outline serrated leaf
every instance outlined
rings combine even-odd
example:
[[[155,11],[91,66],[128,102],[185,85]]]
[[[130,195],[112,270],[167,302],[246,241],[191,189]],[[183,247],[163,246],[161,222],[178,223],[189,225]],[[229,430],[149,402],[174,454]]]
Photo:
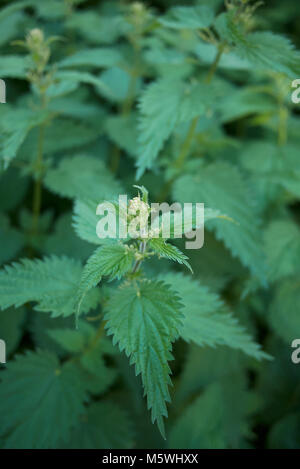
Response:
[[[187,342],[192,341],[201,346],[207,345],[213,347],[217,345],[226,345],[232,348],[238,349],[249,355],[259,360],[263,358],[268,358],[269,356],[261,351],[261,346],[254,342],[250,336],[232,315],[217,294],[213,293],[206,287],[202,285],[197,281],[190,278],[179,273],[169,273],[161,277],[174,288],[179,294],[182,299],[185,317],[181,335]]]
[[[49,233],[42,248],[43,253],[49,256],[52,255],[61,256],[63,255],[84,261],[93,253],[93,246],[91,246],[79,238],[74,231],[72,224],[72,217],[71,213],[67,213],[60,216],[56,221],[53,232]]]
[[[5,447],[12,449],[31,449],[56,448],[59,440],[68,438],[72,427],[76,424],[84,410],[84,402],[87,398],[84,388],[76,371],[76,367],[68,362],[61,367],[55,355],[40,351],[35,353],[31,352],[17,358],[14,362],[9,363],[7,370],[1,373],[2,382],[0,388],[0,409],[1,415],[0,434],[5,437]]]
[[[214,104],[218,97],[224,91],[220,85],[216,86],[212,83],[209,87],[206,83],[195,82],[189,83],[180,79],[171,77],[167,77],[159,80],[149,85],[144,92],[140,100],[139,149],[140,155],[137,164],[138,170],[137,175],[138,179],[146,169],[150,169],[167,139],[169,138],[175,127],[180,122],[188,122],[194,118],[201,115]]]
[[[6,169],[14,158],[16,157],[19,150],[30,131],[32,129],[44,123],[49,118],[49,114],[46,112],[35,112],[25,109],[12,109],[8,109],[8,112],[4,114],[4,118],[1,123],[2,131],[0,138],[0,164]]]
[[[18,263],[7,266],[0,272],[0,306],[3,310],[13,305],[18,307],[30,301],[38,302],[35,308],[38,311],[51,312],[53,317],[60,316],[69,316],[75,312],[75,303],[78,285],[82,274],[82,267],[80,262],[65,257],[59,258],[54,256],[43,260],[34,260],[24,259]],[[82,312],[87,312],[96,306],[99,300],[99,294],[97,290],[92,290],[86,298],[82,306]]]
[[[118,115],[109,117],[106,122],[105,129],[110,139],[117,145],[124,150],[130,155],[136,157],[138,153],[137,141],[138,141],[137,121],[137,117],[135,113],[133,113],[126,116],[120,116]]]
[[[78,155],[71,158],[66,158],[61,161],[57,168],[51,169],[47,172],[45,179],[45,183],[48,188],[62,196],[70,198],[98,200],[98,203],[116,196],[122,192],[121,184],[117,181],[99,158],[94,157],[87,155]]]
[[[111,44],[118,40],[123,35],[130,30],[131,27],[122,15],[99,15],[99,13],[95,11],[81,11],[79,12],[74,12],[65,25],[69,29],[73,29],[87,41],[93,44]]]
[[[160,431],[164,435],[163,417],[167,416],[166,402],[170,400],[168,386],[171,382],[169,377],[170,371],[168,361],[172,359],[171,350],[171,344],[176,339],[181,323],[180,303],[176,294],[163,282],[142,281],[137,286],[124,284],[109,300],[105,308],[108,334],[112,334],[114,343],[118,343],[121,351],[124,350],[130,358],[130,362],[136,366],[136,374],[141,374],[149,409],[152,413],[152,422],[157,421]]]
[[[55,118],[50,125],[45,127],[44,144],[44,154],[49,155],[57,153],[61,153],[82,147],[96,140],[99,135],[99,130],[92,126],[89,126],[85,123],[83,124],[76,121],[65,118]],[[32,155],[36,155],[36,144],[38,137],[36,133],[36,129],[33,129],[28,136],[21,149],[21,154],[30,160],[32,159]]]
[[[187,266],[192,273],[192,269],[187,259],[189,258],[181,252],[177,247],[172,245],[164,240],[160,238],[152,238],[149,243],[150,247],[155,251],[155,253],[159,255],[159,257],[166,258]]]
[[[14,55],[0,56],[0,74],[1,78],[8,78],[25,79],[27,74],[29,62],[28,63],[28,58],[24,56],[25,57]]]
[[[72,83],[77,84],[83,83],[93,85],[97,90],[101,90],[105,93],[109,92],[106,84],[99,78],[88,72],[83,72],[75,70],[60,70],[55,73],[54,78],[56,80],[64,82],[68,82],[68,81]]]
[[[256,66],[269,70],[273,70],[280,73],[283,73],[292,78],[299,72],[299,63],[300,55],[291,42],[285,37],[269,32],[255,32],[246,36],[246,42],[238,43],[236,51],[241,58],[245,58]]]
[[[96,213],[97,206],[99,202],[96,202],[92,200],[76,200],[74,207],[73,224],[76,234],[83,240],[96,245],[103,244],[112,240],[106,239],[102,239],[97,236],[96,229],[99,218]]]
[[[297,277],[292,277],[282,281],[277,288],[272,302],[270,306],[270,311],[269,320],[270,324],[277,334],[287,343],[291,344],[294,339],[298,338],[298,333],[300,326],[300,279],[298,275]]]
[[[299,265],[300,251],[300,232],[298,226],[290,220],[273,220],[264,232],[264,243],[268,266],[269,268],[268,274],[271,281],[275,281],[294,274],[300,273]]]
[[[169,10],[165,16],[159,18],[158,21],[163,25],[170,28],[179,29],[197,29],[208,28],[213,21],[214,17],[214,13],[212,9],[205,5],[198,5],[196,6],[179,6],[173,7]]]
[[[81,50],[70,56],[65,58],[57,64],[59,68],[78,67],[83,66],[100,67],[111,67],[115,65],[123,59],[117,49],[113,48],[95,48],[93,49],[87,49]]]
[[[98,284],[101,280],[103,276],[108,276],[111,281],[116,278],[120,279],[124,274],[128,272],[132,266],[134,259],[134,251],[123,244],[114,244],[107,246],[103,246],[97,249],[89,259],[84,267],[81,278],[77,296],[78,312],[79,313],[81,304],[87,292]]]
[[[211,164],[200,170],[198,175],[185,175],[181,177],[175,182],[173,194],[174,199],[182,202],[186,201],[195,203],[200,202],[218,209],[232,219],[237,223],[223,223],[213,220],[209,223],[208,228],[213,228],[218,239],[222,239],[226,246],[230,249],[234,256],[238,257],[244,265],[249,268],[254,275],[258,277],[261,282],[265,284],[265,266],[263,253],[261,247],[261,234],[259,228],[258,219],[251,195],[244,180],[237,169],[227,163],[220,162]]]

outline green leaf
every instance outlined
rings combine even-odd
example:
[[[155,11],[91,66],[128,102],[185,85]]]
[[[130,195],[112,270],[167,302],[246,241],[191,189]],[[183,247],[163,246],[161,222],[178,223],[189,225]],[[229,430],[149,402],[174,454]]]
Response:
[[[15,2],[2,8],[1,7],[0,16],[0,20],[5,20],[12,15],[12,14],[32,5],[33,4],[33,0],[24,0],[16,2]]]
[[[219,34],[231,45],[238,56],[249,61],[254,66],[268,71],[272,70],[276,72],[283,73],[292,78],[299,72],[299,53],[289,39],[283,36],[266,31],[253,32],[248,34],[242,30],[241,23],[237,21],[232,11],[219,15],[215,23],[215,26]]]
[[[134,157],[138,156],[138,150],[137,143],[138,139],[137,122],[137,117],[135,113],[123,116],[118,115],[109,117],[106,122],[105,129],[107,133],[109,138],[118,146]]]
[[[6,171],[0,175],[0,204],[1,210],[5,210],[3,211],[14,209],[20,204],[24,197],[28,188],[29,182],[28,178],[22,177],[17,169],[11,167]],[[18,190],[17,192],[14,186],[16,183]]]
[[[106,392],[114,382],[116,380],[117,374],[116,369],[107,366],[103,356],[106,352],[104,344],[105,338],[101,337],[100,340],[95,333],[91,338],[88,348],[79,358],[81,367],[82,379],[85,383],[86,388],[90,393],[98,396]],[[97,341],[95,346],[96,339]]]
[[[61,347],[69,353],[76,355],[76,362],[78,366],[78,371],[82,376],[82,380],[85,384],[85,388],[92,394],[100,395],[107,391],[114,381],[117,375],[115,368],[108,368],[105,361],[104,355],[108,354],[112,354],[110,348],[113,350],[110,342],[104,337],[102,337],[103,327],[100,325],[99,329],[96,329],[86,322],[80,321],[77,329],[54,329],[48,330],[48,335]]]
[[[47,255],[53,255],[60,256],[65,255],[68,257],[73,257],[82,261],[85,261],[93,253],[93,246],[91,246],[79,238],[74,231],[72,225],[72,217],[71,213],[64,213],[56,221],[53,233],[49,233],[42,248],[43,252]]]
[[[170,433],[170,438],[168,443],[168,447],[173,449],[177,448],[200,449],[223,449],[227,447],[220,429],[221,421],[221,415],[220,402],[222,402],[222,396],[218,385],[212,385],[189,406],[182,414],[175,423]]]
[[[105,318],[107,325],[108,334],[113,334],[114,344],[118,343],[121,351],[125,350],[127,356],[130,356],[130,362],[136,366],[136,374],[141,374],[148,402],[148,407],[152,412],[152,422],[157,421],[160,431],[164,435],[163,417],[167,416],[166,402],[170,401],[168,386],[171,382],[169,377],[170,371],[168,361],[172,359],[171,350],[172,342],[176,339],[181,323],[180,303],[176,294],[163,282],[142,281],[136,285],[126,284],[120,287],[108,301]]]
[[[29,62],[27,57],[12,55],[0,56],[0,74],[1,78],[25,79],[27,74]]]
[[[59,195],[70,198],[98,200],[98,203],[116,196],[122,193],[122,189],[120,184],[113,176],[100,159],[87,155],[77,155],[70,158],[66,158],[62,160],[57,168],[48,170],[45,180],[45,183],[48,188]]]
[[[22,109],[8,109],[8,112],[4,114],[4,118],[1,124],[2,130],[2,134],[0,138],[0,161],[5,170],[10,163],[17,155],[20,148],[31,129],[44,123],[49,116],[48,112],[35,112]]]
[[[300,428],[299,422],[300,420],[300,416],[298,412],[294,413],[288,413],[273,425],[270,432],[268,436],[268,449],[281,449],[290,450],[294,449],[299,448]]]
[[[258,218],[252,198],[246,184],[238,170],[230,164],[222,162],[214,163],[202,168],[197,175],[185,175],[181,177],[175,182],[173,194],[174,199],[182,202],[186,201],[195,203],[201,202],[208,206],[215,207],[232,219],[237,223],[220,222],[213,220],[209,223],[208,228],[213,228],[217,238],[223,240],[226,246],[231,250],[232,254],[240,259],[244,266],[248,267],[255,276],[263,283],[265,283],[265,265],[263,253],[261,246],[261,235],[258,223]]]
[[[270,306],[270,311],[269,320],[270,324],[277,334],[286,342],[290,344],[296,338],[298,338],[298,333],[300,326],[300,276],[292,277],[282,281],[277,288],[272,302]]]
[[[7,16],[5,16],[4,19],[1,19],[2,15],[1,14],[0,21],[0,44],[1,46],[9,41],[17,35],[20,28],[21,28],[23,21],[24,23],[25,16],[22,12],[18,11],[16,11]]]
[[[87,336],[82,333],[82,330],[74,329],[53,329],[48,331],[48,335],[64,349],[68,352],[73,353],[81,352],[83,350],[87,340]]]
[[[269,356],[261,351],[261,346],[254,342],[250,336],[232,315],[217,294],[213,293],[206,287],[202,285],[197,281],[190,278],[179,273],[172,273],[161,276],[169,284],[180,294],[184,307],[183,311],[185,316],[183,327],[181,331],[182,336],[187,342],[192,341],[201,346],[207,345],[213,347],[217,345],[226,345],[232,348],[241,350],[248,355],[258,359],[269,358]]]
[[[170,434],[169,448],[212,449],[232,448],[237,449],[247,447],[247,439],[252,437],[250,416],[259,406],[259,399],[247,390],[246,380],[240,375],[232,375],[218,383],[211,384],[205,390],[197,399],[185,409],[175,424]]]
[[[103,244],[106,242],[112,242],[108,239],[103,239],[98,237],[96,231],[97,224],[99,220],[99,216],[97,216],[96,211],[97,207],[99,203],[92,200],[76,200],[74,207],[74,213],[73,218],[74,228],[77,235],[83,240],[96,245]]]
[[[98,11],[84,11],[74,12],[68,20],[66,24],[67,29],[74,30],[88,42],[95,44],[111,44],[118,40],[123,35],[130,30],[130,26],[123,16],[118,14],[114,15],[101,14],[101,16]]]
[[[257,92],[255,89],[248,88],[237,89],[235,88],[222,99],[218,102],[218,109],[221,114],[221,119],[224,124],[253,114],[276,113],[277,111],[277,104],[274,98],[266,94]]]
[[[152,238],[149,243],[150,247],[155,251],[155,253],[159,255],[159,257],[166,258],[187,266],[192,273],[192,269],[190,265],[187,261],[188,257],[181,252],[177,247],[172,245],[168,243],[164,240],[160,238]]]
[[[271,32],[255,32],[246,36],[246,41],[239,42],[237,45],[236,51],[239,56],[248,60],[255,66],[268,70],[272,70],[276,72],[283,73],[292,78],[299,73],[300,69],[299,65],[300,55],[298,51],[296,51],[294,46],[289,39]]]
[[[131,424],[128,415],[115,403],[107,400],[100,402],[94,403],[89,406],[83,416],[82,420],[73,430],[67,442],[61,447],[71,449],[127,449],[133,447],[133,433]]]
[[[170,136],[178,123],[183,122],[189,122],[194,118],[204,114],[207,109],[214,105],[219,96],[222,96],[224,91],[218,82],[218,86],[213,83],[209,85],[195,81],[191,83],[172,77],[167,77],[159,80],[149,85],[144,92],[140,101],[140,121],[139,128],[140,132],[139,143],[139,148],[140,156],[137,163],[138,170],[137,175],[138,179],[143,174],[146,169],[152,168],[154,162],[166,141]]]
[[[81,50],[70,56],[64,59],[57,64],[59,68],[77,67],[86,66],[101,68],[102,67],[111,67],[119,63],[122,58],[120,54],[117,49],[111,48],[95,48],[93,49],[87,49]]]
[[[106,84],[99,78],[88,72],[75,71],[71,70],[59,70],[54,74],[54,79],[59,81],[66,82],[68,81],[77,85],[81,83],[89,84],[94,86],[97,90],[101,90],[105,93],[109,92]]]
[[[0,435],[5,437],[5,448],[32,449],[55,448],[60,440],[68,438],[72,427],[77,423],[84,410],[84,403],[87,398],[84,388],[74,365],[67,363],[61,366],[55,356],[47,352],[40,351],[36,353],[29,352],[25,355],[17,357],[15,361],[8,364],[7,370],[1,373],[2,381],[0,388],[0,410],[1,414]]]
[[[264,243],[268,266],[269,268],[268,274],[271,281],[275,281],[300,272],[299,264],[300,252],[300,232],[298,227],[292,220],[273,220],[267,228],[264,234]]]
[[[134,98],[136,94],[137,90],[140,85],[140,80],[137,78],[135,86],[132,90],[130,89],[131,83],[131,77],[129,73],[122,68],[118,67],[112,67],[102,72],[99,77],[104,85],[102,88],[98,87],[97,89],[98,93],[106,99],[113,102],[122,102],[126,100],[130,92],[133,98]]]
[[[208,28],[212,24],[214,17],[214,13],[212,9],[205,5],[199,5],[195,6],[184,6],[172,7],[165,16],[158,19],[158,20],[162,25],[170,28],[179,29],[197,29]]]
[[[38,311],[51,312],[53,317],[60,316],[68,316],[75,312],[75,304],[78,286],[82,272],[82,267],[79,262],[65,257],[59,258],[54,256],[43,260],[34,260],[24,259],[18,263],[14,263],[10,266],[5,266],[0,273],[0,308],[5,309],[13,305],[17,307],[31,301],[37,302],[35,309]],[[99,300],[99,292],[96,290],[91,290],[90,294],[86,296],[85,301],[82,306],[82,311],[87,312],[96,306]]]
[[[87,292],[98,284],[103,276],[109,276],[109,280],[119,279],[127,273],[131,269],[134,259],[134,251],[130,249],[127,245],[121,244],[113,244],[108,246],[103,246],[97,249],[88,260],[83,270],[78,291],[77,302],[78,300],[78,314],[82,302]]]
[[[14,351],[18,346],[20,341],[23,334],[23,329],[22,327],[26,316],[26,312],[24,308],[14,309],[16,308],[10,308],[0,313],[0,335],[1,339],[5,341],[6,345],[6,352],[8,355]]]
[[[56,118],[45,128],[44,147],[44,155],[51,155],[57,153],[63,154],[65,156],[64,152],[83,147],[95,141],[99,135],[99,128],[72,120],[65,118]],[[28,136],[22,147],[22,154],[31,161],[34,155],[36,155],[36,144],[38,137],[36,129],[33,129]]]
[[[205,386],[224,379],[233,375],[241,373],[245,367],[249,364],[251,359],[241,352],[226,346],[208,347],[199,346],[194,343],[190,343],[188,349],[183,369],[178,383],[176,388],[176,392],[174,398],[174,405],[180,405],[186,401],[190,400],[197,393],[201,391]]]
[[[228,221],[230,220],[218,210],[207,208],[204,207],[204,224],[202,220],[197,218],[195,208],[194,206],[193,209],[188,215],[186,213],[183,218],[183,213],[179,211],[180,212],[172,211],[170,213],[170,239],[177,238],[179,233],[183,235],[187,234],[190,230],[190,226],[194,230],[203,229],[206,223],[211,220],[218,219],[225,219]],[[161,227],[164,223],[164,216],[167,217],[167,214],[163,215],[160,215],[159,226]]]
[[[4,214],[0,212],[0,264],[1,264],[10,260],[17,254],[24,245],[24,238],[23,234],[11,226],[8,217]]]

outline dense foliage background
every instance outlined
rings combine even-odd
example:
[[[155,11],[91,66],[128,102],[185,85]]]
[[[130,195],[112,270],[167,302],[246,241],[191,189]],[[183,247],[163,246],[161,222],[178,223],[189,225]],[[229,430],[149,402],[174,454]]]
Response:
[[[0,78],[6,81],[7,103],[0,105],[0,264],[0,338],[7,343],[7,365],[0,365],[0,448],[300,448],[300,366],[291,362],[292,341],[300,337],[300,167],[299,163],[300,105],[292,103],[292,81],[300,77],[299,35],[299,6],[295,0],[267,1],[262,6],[247,0],[154,1],[145,2],[81,0],[1,1],[0,20]],[[208,209],[203,249],[185,250],[183,240],[148,242],[146,255],[138,242],[102,244],[96,235],[96,205],[105,199],[114,200],[121,194],[137,197],[136,184],[147,187],[150,202],[203,202]],[[76,330],[75,314],[81,312]]]

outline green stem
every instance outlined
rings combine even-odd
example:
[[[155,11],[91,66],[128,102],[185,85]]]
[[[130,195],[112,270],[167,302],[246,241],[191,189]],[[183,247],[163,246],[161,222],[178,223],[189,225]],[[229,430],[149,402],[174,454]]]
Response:
[[[32,212],[33,210],[32,230],[33,234],[37,234],[38,230],[38,226],[41,209],[42,199],[42,178],[43,158],[44,136],[45,127],[44,124],[40,126],[39,132],[38,145],[38,150],[36,162],[35,166],[36,178],[34,188],[33,201],[33,205]]]
[[[182,168],[182,167],[189,152],[195,133],[198,121],[198,116],[193,119],[191,123],[185,140],[183,144],[179,155],[175,162],[175,167],[179,169]]]
[[[115,145],[114,145],[112,149],[111,157],[110,166],[111,171],[116,174],[118,170],[120,162],[121,150],[119,146]]]
[[[132,272],[133,273],[134,273],[138,272],[140,268],[143,261],[142,257],[141,259],[137,260],[134,265]],[[139,252],[142,254],[144,254],[146,250],[146,245],[147,245],[146,241],[141,241],[139,249]]]
[[[214,61],[212,64],[205,81],[207,82],[205,83],[210,83],[216,71],[222,55],[224,51],[225,46],[224,44],[220,44]]]
[[[181,169],[189,152],[195,133],[198,121],[198,117],[195,117],[192,121],[189,128],[188,132],[178,157],[174,162],[174,166],[177,170]],[[158,201],[164,201],[168,195],[173,183],[177,176],[176,175],[165,183],[158,197]]]
[[[195,117],[192,121],[187,135],[182,147],[179,155],[175,162],[175,168],[181,169],[189,152],[193,139],[194,138],[198,120],[198,117]],[[214,61],[206,77],[205,81],[208,85],[210,83],[217,69],[220,60],[225,48],[225,44],[220,44]],[[164,200],[167,196],[173,183],[176,178],[176,175],[172,179],[165,184],[158,198],[160,200]]]

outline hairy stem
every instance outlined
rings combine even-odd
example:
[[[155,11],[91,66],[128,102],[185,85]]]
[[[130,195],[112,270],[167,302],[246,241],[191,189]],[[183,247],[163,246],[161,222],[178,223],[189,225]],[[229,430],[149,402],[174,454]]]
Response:
[[[132,273],[134,273],[138,272],[140,268],[143,261],[143,259],[141,258],[136,261],[133,268]],[[141,241],[140,244],[139,248],[139,252],[142,254],[144,254],[146,250],[146,241]]]

